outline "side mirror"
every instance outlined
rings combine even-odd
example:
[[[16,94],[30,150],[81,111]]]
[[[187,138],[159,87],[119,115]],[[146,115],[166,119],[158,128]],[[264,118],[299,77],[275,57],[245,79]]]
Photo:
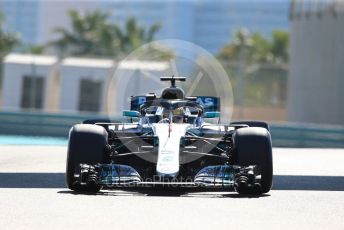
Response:
[[[213,112],[205,112],[202,117],[205,118],[219,118],[220,116],[220,112],[215,111]]]
[[[137,118],[141,116],[140,112],[136,111],[129,110],[125,110],[124,112],[123,110],[123,116],[130,117],[134,118],[132,117],[137,117]]]

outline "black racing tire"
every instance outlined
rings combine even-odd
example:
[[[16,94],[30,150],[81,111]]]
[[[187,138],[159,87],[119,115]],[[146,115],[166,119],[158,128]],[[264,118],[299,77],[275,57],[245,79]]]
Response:
[[[246,128],[241,128],[236,130],[233,136],[234,147],[235,151],[235,164],[240,166],[257,165],[260,171],[261,175],[261,188],[258,190],[246,191],[242,192],[265,193],[269,192],[272,186],[273,174],[273,161],[271,139],[269,131],[267,129],[259,127],[248,127]],[[237,191],[240,193],[242,191]]]
[[[84,119],[83,124],[88,124],[103,123],[111,123],[110,119],[104,118],[102,119],[91,119],[85,120]]]
[[[105,153],[107,142],[108,134],[105,129],[101,126],[86,124],[78,124],[73,126],[69,134],[69,140],[67,156],[66,171],[66,183],[68,188],[75,191],[82,192],[98,192],[101,187],[97,185],[82,186],[75,181],[74,174],[77,167],[82,163],[93,165],[100,163],[104,163],[106,158]]]
[[[247,125],[250,127],[259,127],[267,129],[269,131],[270,131],[269,126],[266,122],[258,121],[237,121],[229,123],[232,125],[236,125],[240,124]]]

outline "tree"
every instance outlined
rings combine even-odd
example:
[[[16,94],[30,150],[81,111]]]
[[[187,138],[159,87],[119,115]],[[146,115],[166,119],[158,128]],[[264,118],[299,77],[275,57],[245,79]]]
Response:
[[[2,13],[0,11],[0,88],[1,90],[2,82],[2,78],[3,60],[6,55],[13,50],[16,46],[20,44],[20,40],[18,35],[16,33],[6,32],[3,29],[4,17]]]
[[[0,13],[0,60],[2,60],[9,52],[13,50],[13,48],[19,45],[20,41],[19,36],[15,33],[5,32],[3,29],[4,17],[2,13]]]
[[[250,45],[250,39],[249,41],[248,31],[241,29],[236,32],[233,38],[233,42],[229,44],[224,46],[222,50],[218,55],[221,60],[230,61],[235,61],[235,62],[239,60],[243,54],[243,50],[247,50],[247,49]]]
[[[143,45],[152,41],[153,41],[155,35],[160,29],[160,25],[158,24],[154,24],[148,28],[148,30],[147,31],[144,27],[140,27],[137,22],[136,19],[131,17],[132,18],[128,18],[123,28],[121,29],[120,27],[116,26],[114,27],[115,33],[120,42],[121,51],[125,53],[127,53]]]
[[[161,28],[160,24],[152,24],[147,30],[145,27],[139,26],[135,18],[128,18],[123,27],[114,26],[116,36],[119,41],[120,51],[120,55],[126,55],[140,47],[153,41],[156,34]],[[148,60],[169,60],[174,57],[174,53],[168,48],[163,45],[155,44],[153,45],[145,46],[144,49],[137,50],[136,54],[136,58]]]
[[[281,31],[277,30],[272,32],[271,38],[263,36],[257,32],[250,34],[244,30],[238,30],[235,34],[231,43],[225,45],[219,54],[218,57],[223,63],[231,74],[231,79],[235,94],[235,104],[242,106],[249,104],[253,105],[264,104],[274,105],[278,103],[283,105],[283,97],[286,86],[286,65],[288,61],[289,35],[287,31]],[[239,115],[241,110],[240,106]]]
[[[257,63],[288,63],[288,58],[289,36],[288,32],[282,31],[277,30],[272,32],[272,38],[270,39],[263,36],[257,32],[250,34],[243,30],[239,30],[234,36],[233,41],[229,44],[224,46],[218,56],[222,60],[234,62],[237,62],[239,58],[241,49],[245,49],[245,59],[248,64]]]
[[[22,47],[22,52],[32,54],[43,54],[45,50],[46,47],[43,45],[26,45]]]
[[[287,63],[289,54],[288,56],[289,40],[289,33],[285,31],[281,31],[275,30],[277,31],[273,31],[272,37],[271,48],[271,53],[273,57],[274,62],[277,63]]]
[[[271,59],[271,45],[270,41],[261,35],[260,33],[256,32],[257,33],[253,33],[250,38],[251,44],[248,55],[250,60],[248,61],[251,62],[269,62]]]
[[[134,18],[129,18],[123,27],[121,27],[116,24],[109,22],[109,14],[100,11],[96,11],[87,13],[83,16],[76,11],[73,10],[69,12],[72,28],[69,30],[60,27],[55,29],[55,32],[59,34],[60,38],[50,43],[55,49],[60,51],[62,55],[93,56],[102,56],[117,57],[121,55],[127,54],[137,48],[146,43],[151,42],[156,34],[160,30],[160,25],[154,24],[147,29],[138,25],[138,24]]]
[[[68,13],[71,20],[71,29],[70,31],[62,27],[55,28],[55,32],[59,34],[60,38],[54,41],[50,42],[50,45],[54,47],[58,52],[59,50],[61,56],[67,55],[88,56],[110,56],[115,53],[114,44],[116,41],[114,38],[112,30],[113,25],[107,22],[108,14],[100,11],[96,11],[87,13],[83,16],[76,11],[72,10]]]

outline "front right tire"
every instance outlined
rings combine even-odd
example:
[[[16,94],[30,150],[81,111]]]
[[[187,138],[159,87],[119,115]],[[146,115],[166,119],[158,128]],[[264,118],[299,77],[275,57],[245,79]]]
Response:
[[[272,186],[273,172],[272,148],[271,143],[271,139],[269,131],[265,128],[257,127],[249,127],[237,129],[233,137],[235,151],[236,155],[235,156],[236,160],[235,164],[241,166],[257,165],[259,171],[261,175],[261,187],[258,192],[252,188],[252,191],[237,191],[240,193],[248,192],[257,193],[265,193],[269,192]]]

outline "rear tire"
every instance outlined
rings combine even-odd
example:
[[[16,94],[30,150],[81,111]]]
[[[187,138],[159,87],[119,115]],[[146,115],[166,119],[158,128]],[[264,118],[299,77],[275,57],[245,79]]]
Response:
[[[66,183],[68,188],[75,191],[95,192],[99,191],[101,187],[97,185],[82,186],[75,181],[74,175],[76,170],[80,163],[94,165],[98,163],[104,163],[105,157],[105,150],[106,148],[108,135],[105,129],[101,126],[86,124],[77,124],[70,129],[69,140],[67,157],[66,172]]]
[[[91,119],[85,120],[84,119],[83,124],[88,124],[103,123],[111,123],[110,119],[102,118],[104,119]]]
[[[259,127],[248,127],[246,128],[241,128],[236,131],[233,137],[235,152],[236,150],[236,164],[240,166],[257,165],[260,171],[261,175],[261,189],[258,190],[253,188],[251,191],[242,191],[238,190],[239,193],[249,192],[257,194],[258,193],[265,193],[269,192],[272,186],[273,171],[272,150],[270,133],[267,129]]]
[[[250,127],[259,127],[267,129],[269,131],[270,131],[269,126],[266,122],[258,121],[237,121],[229,123],[232,125],[239,125],[237,124],[248,125]]]

